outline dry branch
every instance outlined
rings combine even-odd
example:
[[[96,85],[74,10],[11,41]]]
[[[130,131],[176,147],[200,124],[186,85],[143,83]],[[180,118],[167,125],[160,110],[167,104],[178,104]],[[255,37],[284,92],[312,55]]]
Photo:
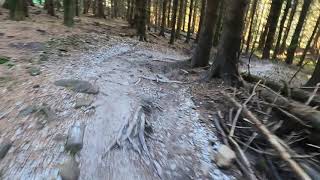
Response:
[[[300,179],[307,180],[311,180],[311,179],[308,174],[304,171],[298,163],[292,159],[292,157],[288,151],[283,145],[283,144],[278,141],[278,137],[271,133],[262,122],[253,115],[251,111],[249,111],[246,107],[242,105],[233,98],[227,94],[223,92],[221,93],[238,108],[242,108],[242,113],[248,120],[254,124],[257,129],[261,132],[272,146],[279,153],[281,158],[286,162],[287,162],[289,166],[292,170]]]

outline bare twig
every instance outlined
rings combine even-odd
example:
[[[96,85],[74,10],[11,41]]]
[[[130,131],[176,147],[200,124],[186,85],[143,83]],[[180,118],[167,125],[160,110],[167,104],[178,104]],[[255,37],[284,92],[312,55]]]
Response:
[[[308,105],[310,104],[313,99],[316,95],[320,85],[320,83],[317,83],[316,87],[313,92],[311,96],[309,98],[305,104]]]
[[[226,98],[236,106],[239,108],[243,108],[242,112],[248,119],[248,120],[252,122],[255,126],[265,137],[269,142],[278,152],[283,160],[288,163],[288,164],[296,175],[301,179],[307,180],[311,180],[311,179],[308,174],[304,171],[298,163],[292,159],[292,157],[288,151],[283,145],[283,144],[278,141],[279,138],[273,134],[267,129],[265,125],[261,123],[261,121],[254,116],[245,106],[243,106],[229,95],[223,92],[221,92]]]

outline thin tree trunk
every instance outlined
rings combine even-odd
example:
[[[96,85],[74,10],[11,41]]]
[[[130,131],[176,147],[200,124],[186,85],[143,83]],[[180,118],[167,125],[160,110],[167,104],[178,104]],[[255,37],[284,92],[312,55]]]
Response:
[[[89,11],[91,3],[91,0],[84,0],[83,3],[84,3],[83,8],[83,14],[87,14]]]
[[[158,17],[159,5],[158,7],[159,3],[159,0],[156,0],[155,3],[155,33],[158,29]]]
[[[318,57],[315,69],[311,77],[306,84],[306,86],[316,86],[316,84],[320,82],[320,55],[318,55]]]
[[[47,13],[52,16],[56,16],[55,15],[54,3],[53,0],[46,0],[47,6]]]
[[[146,24],[147,10],[146,12],[147,6],[147,0],[138,0],[136,2],[138,3],[136,4],[137,10],[137,33],[139,37],[139,41],[145,41],[147,40],[146,35]]]
[[[178,40],[180,37],[181,27],[183,22],[184,12],[183,13],[185,0],[180,0],[179,7],[179,14],[177,22],[176,37]]]
[[[279,53],[283,53],[284,52],[286,48],[286,44],[289,33],[290,32],[293,21],[296,11],[298,3],[298,0],[293,0],[293,2],[291,10],[288,21],[286,29],[284,33],[284,34],[281,45],[279,51]]]
[[[275,46],[273,55],[272,59],[276,59],[279,51],[282,35],[284,28],[285,23],[289,12],[289,10],[291,6],[292,0],[287,0],[285,10],[284,8],[284,12],[281,20],[280,23],[279,31],[277,39],[276,46]]]
[[[171,33],[170,42],[168,43],[173,44],[174,44],[176,34],[175,32],[177,16],[178,2],[178,0],[173,0],[172,14],[171,23]]]
[[[75,0],[75,16],[79,16],[80,6],[79,0]]]
[[[320,21],[320,15],[319,15],[315,26],[313,31],[308,41],[301,57],[300,58],[300,62],[299,60],[298,66],[302,66],[303,63],[305,59],[305,57],[307,53],[308,52],[312,42],[318,30],[319,33],[320,29],[319,27]]]
[[[220,0],[208,0],[207,2],[207,6],[204,17],[204,23],[202,28],[203,28],[200,34],[199,41],[198,45],[197,45],[195,53],[193,55],[191,62],[191,66],[194,67],[204,67],[208,65],[210,57],[210,52],[212,47],[213,37],[213,32],[215,28],[217,17],[217,11],[219,6]]]
[[[150,32],[151,26],[151,0],[147,0],[147,28]]]
[[[65,0],[63,1],[64,13],[64,25],[70,27],[74,25],[74,19],[73,19],[75,15],[75,7],[74,9],[75,4],[74,0]]]
[[[182,23],[183,21],[182,26],[182,31],[185,32],[186,32],[185,28],[186,30],[186,22],[185,24],[186,20],[187,8],[187,3],[188,5],[187,0],[185,0],[183,12],[183,18]]]
[[[238,55],[240,51],[241,38],[244,24],[244,18],[248,1],[246,0],[226,0],[227,8],[226,16],[224,22],[221,43],[219,46],[217,55],[210,70],[210,77],[219,77],[223,79],[227,84],[236,85],[240,85],[241,79],[238,68],[239,61],[238,59]]]
[[[201,5],[201,10],[200,14],[201,12],[198,28],[199,26],[196,38],[196,42],[200,41],[199,40],[200,34],[202,29],[203,23],[203,21],[205,17],[206,4],[206,0],[202,0]]]
[[[165,36],[165,28],[166,18],[166,14],[167,0],[163,0],[162,16],[161,28],[160,33],[159,35],[161,36]]]
[[[193,6],[194,0],[190,0],[189,14],[188,25],[188,27],[186,41],[184,42],[189,43],[191,36],[191,24],[193,12]]]
[[[95,17],[104,18],[105,18],[104,8],[105,10],[104,5],[103,1],[105,0],[96,0],[97,2],[97,4],[96,9],[97,7]]]
[[[254,18],[256,14],[257,4],[258,4],[258,0],[253,0],[252,9],[251,7],[250,16],[250,21],[249,30],[247,38],[246,46],[246,50],[245,51],[247,55],[249,52],[252,35],[252,33],[254,22]]]
[[[192,35],[195,31],[195,26],[197,18],[198,10],[197,12],[198,8],[199,0],[195,0],[194,9],[193,17],[191,29]]]
[[[262,59],[269,59],[270,57],[270,51],[272,48],[277,27],[278,22],[281,12],[282,4],[283,0],[273,0],[272,2],[270,15],[270,20],[268,33],[267,37],[263,51]]]
[[[219,12],[218,19],[215,26],[213,42],[213,46],[216,47],[219,43],[222,27],[223,23],[224,13],[225,11],[224,0],[221,0],[219,7]]]
[[[299,39],[303,25],[309,9],[310,5],[312,1],[313,0],[304,0],[303,6],[302,9],[297,25],[294,33],[289,47],[287,51],[287,55],[286,62],[288,64],[292,64],[296,49],[297,49],[299,41]]]
[[[28,15],[28,9],[27,4],[25,0],[12,0],[9,2],[10,18],[11,20],[20,21],[24,20]]]
[[[169,28],[171,24],[170,21],[171,13],[171,9],[172,5],[171,7],[172,1],[173,0],[168,0],[168,8],[167,21],[167,25]]]

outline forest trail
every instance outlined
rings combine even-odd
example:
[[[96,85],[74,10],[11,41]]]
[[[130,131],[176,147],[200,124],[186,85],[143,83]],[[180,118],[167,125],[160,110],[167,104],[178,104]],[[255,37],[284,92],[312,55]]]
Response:
[[[69,156],[64,150],[67,132],[74,122],[80,122],[85,124],[84,142],[82,150],[75,158],[79,161],[80,173],[80,179],[207,179],[215,178],[224,179],[231,179],[222,173],[211,161],[212,151],[219,143],[214,133],[201,123],[199,115],[193,102],[190,90],[190,85],[179,83],[185,80],[184,71],[180,67],[184,67],[186,56],[171,49],[147,43],[141,43],[133,39],[110,36],[101,37],[94,34],[69,36],[65,39],[52,40],[43,56],[48,59],[40,64],[41,75],[28,79],[25,83],[14,86],[13,92],[20,99],[3,118],[8,120],[7,127],[2,129],[3,136],[10,137],[14,144],[0,166],[4,177],[13,177],[17,179],[39,179],[47,177],[56,179],[62,164]],[[74,92],[69,89],[53,85],[56,81],[62,79],[77,79],[87,81],[99,88],[99,93],[95,95]],[[141,140],[141,136],[129,133],[129,137],[122,139],[119,146],[110,147],[121,133],[126,124],[137,121],[138,128],[143,117],[150,134],[145,135],[145,145]],[[44,116],[31,112],[30,107],[46,109]],[[4,101],[8,102],[8,106],[0,108],[4,111],[13,100],[8,93]],[[83,100],[88,107],[75,108],[77,102]],[[92,44],[88,40],[96,41],[94,48],[89,48]],[[74,46],[63,46],[71,41]],[[35,84],[41,87],[34,88]]]

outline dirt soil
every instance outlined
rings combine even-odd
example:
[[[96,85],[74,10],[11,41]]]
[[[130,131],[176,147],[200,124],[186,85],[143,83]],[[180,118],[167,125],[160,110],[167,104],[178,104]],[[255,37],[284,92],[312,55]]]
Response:
[[[61,18],[47,16],[44,11],[34,8],[30,10],[31,17],[24,22],[15,22],[7,20],[8,12],[1,8],[0,23],[0,55],[10,57],[10,62],[0,65],[0,142],[7,140],[12,141],[12,146],[0,164],[1,175],[3,179],[58,179],[62,165],[70,156],[65,150],[68,131],[74,122],[82,122],[85,126],[83,149],[75,157],[79,164],[80,178],[84,180],[93,179],[235,179],[238,173],[235,167],[228,171],[221,171],[211,159],[221,144],[216,135],[211,120],[212,114],[221,109],[219,100],[203,96],[203,91],[217,91],[223,87],[222,82],[216,81],[212,83],[193,83],[198,77],[206,72],[204,69],[190,69],[186,60],[190,57],[191,47],[179,40],[175,46],[168,46],[168,38],[160,38],[153,33],[149,37],[149,42],[139,42],[125,21],[118,20],[108,20],[85,17],[78,18],[74,28],[63,27]],[[53,83],[62,79],[83,80],[89,82],[100,90],[98,94],[77,93],[68,88],[57,86]],[[126,125],[136,123],[136,128],[142,120],[146,123],[145,142],[139,137],[130,135],[118,143],[118,136],[128,129]],[[251,72],[259,71],[253,67]],[[242,68],[246,68],[245,63]]]

